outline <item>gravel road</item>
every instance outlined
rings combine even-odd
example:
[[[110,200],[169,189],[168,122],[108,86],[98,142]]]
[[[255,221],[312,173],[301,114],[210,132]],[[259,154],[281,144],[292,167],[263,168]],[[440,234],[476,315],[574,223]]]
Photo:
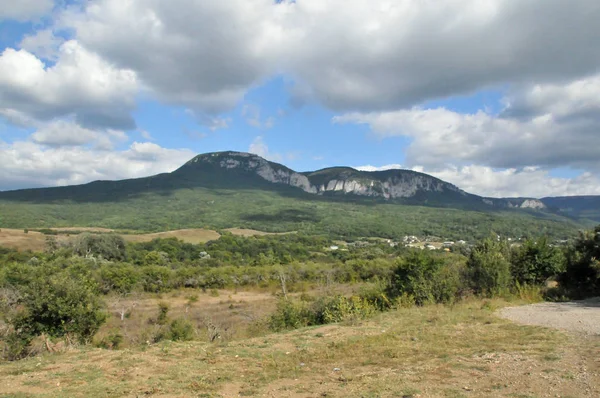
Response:
[[[582,301],[575,301],[563,303],[544,303],[515,307],[510,307],[504,308],[499,311],[499,315],[503,318],[522,324],[543,326],[591,335],[600,335],[600,297]]]

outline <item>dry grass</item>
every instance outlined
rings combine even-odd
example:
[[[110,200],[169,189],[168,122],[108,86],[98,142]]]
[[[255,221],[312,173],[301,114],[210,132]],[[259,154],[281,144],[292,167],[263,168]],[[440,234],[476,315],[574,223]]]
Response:
[[[492,311],[502,302],[483,303],[475,300],[450,307],[437,306],[403,309],[379,315],[375,318],[357,325],[331,325],[218,344],[198,343],[161,343],[142,349],[111,351],[96,349],[77,350],[0,365],[0,393],[11,396],[86,397],[116,396],[213,397],[261,396],[276,397],[524,397],[551,396],[598,397],[600,338],[569,335],[543,328],[517,325],[496,317]]]
[[[255,230],[251,229],[229,228],[230,229],[226,229],[223,231],[229,232],[234,235],[246,237],[253,236],[279,235],[293,234],[297,232],[295,231],[279,233],[272,233]]]
[[[129,242],[147,242],[157,238],[177,238],[185,242],[194,244],[203,243],[213,240],[219,239],[220,234],[213,230],[201,229],[184,229],[180,230],[176,230],[157,233],[135,235],[135,234],[122,235],[124,239]]]
[[[22,251],[44,251],[46,247],[46,235],[39,232],[30,231],[26,234],[23,229],[10,229],[2,228],[0,231],[0,246],[16,249]],[[66,240],[66,237],[60,237],[60,240]]]
[[[126,241],[135,243],[142,242],[148,242],[157,238],[177,238],[185,242],[194,244],[203,243],[220,238],[220,234],[214,230],[202,229],[183,229],[156,233],[142,234],[127,233],[122,235]],[[23,251],[29,250],[34,251],[43,251],[46,245],[45,240],[45,235],[38,232],[30,231],[26,234],[23,229],[8,229],[2,228],[0,231],[0,246],[3,246]],[[74,235],[69,236],[69,232],[89,232],[108,233],[112,232],[119,233],[119,231],[111,229],[95,227],[65,227],[63,228],[51,228],[52,230],[59,231],[60,235],[55,235],[56,239],[64,243],[68,242]],[[235,235],[247,237],[252,236],[277,235],[282,235],[296,232],[276,233],[271,233],[248,229],[231,228],[225,230]]]
[[[69,232],[73,231],[80,232],[78,231],[85,232],[91,232],[108,233],[113,232],[116,230],[112,229],[97,227],[61,227],[59,228],[49,228],[52,230],[60,232]]]

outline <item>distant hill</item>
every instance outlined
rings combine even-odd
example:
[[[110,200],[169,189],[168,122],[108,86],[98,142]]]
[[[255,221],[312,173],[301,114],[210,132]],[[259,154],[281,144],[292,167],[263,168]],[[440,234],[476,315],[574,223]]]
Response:
[[[506,199],[486,198],[468,193],[451,184],[426,174],[408,170],[392,170],[373,172],[360,171],[347,167],[337,167],[302,173],[252,154],[228,151],[198,155],[173,172],[142,178],[114,181],[97,181],[82,185],[0,192],[0,227],[81,226],[89,225],[154,231],[174,228],[205,227],[217,228],[242,227],[272,231],[297,230],[345,236],[379,233],[386,236],[395,236],[402,233],[444,234],[458,237],[483,235],[493,230],[512,235],[552,232],[561,235],[572,233],[583,225],[600,220],[599,197],[549,198],[510,198]]]

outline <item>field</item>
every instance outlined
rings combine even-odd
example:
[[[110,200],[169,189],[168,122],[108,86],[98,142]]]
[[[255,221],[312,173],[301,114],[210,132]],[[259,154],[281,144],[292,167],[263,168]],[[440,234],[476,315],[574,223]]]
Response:
[[[206,343],[198,342],[178,343],[166,342],[135,349],[116,351],[89,348],[75,349],[0,365],[0,394],[17,397],[36,396],[58,397],[151,396],[183,397],[188,396],[221,397],[256,396],[281,397],[310,397],[321,396],[342,397],[587,397],[598,396],[600,364],[597,359],[600,353],[600,338],[563,333],[543,328],[517,325],[496,317],[495,309],[506,304],[502,300],[483,301],[474,299],[452,306],[431,306],[400,309],[378,315],[370,320],[308,328],[284,333]],[[259,293],[239,293],[239,298],[250,305],[253,297],[262,303],[275,300]],[[219,305],[219,298],[202,296],[196,307]],[[220,292],[221,296],[238,298],[234,292]]]
[[[188,243],[194,244],[203,243],[213,240],[219,239],[221,235],[217,231],[204,229],[186,229],[144,234],[137,234],[130,231],[123,232],[118,230],[96,227],[63,227],[59,228],[49,228],[58,232],[55,236],[60,243],[66,243],[82,232],[110,233],[113,232],[122,235],[125,240],[132,243],[147,242],[159,238],[163,239],[170,238],[176,238]],[[47,235],[36,231],[30,230],[26,233],[23,229],[12,229],[2,228],[0,231],[0,247],[2,246],[23,251],[43,251],[46,247],[46,239]],[[286,233],[272,233],[247,229],[232,228],[225,231],[237,236],[257,236],[280,235]]]

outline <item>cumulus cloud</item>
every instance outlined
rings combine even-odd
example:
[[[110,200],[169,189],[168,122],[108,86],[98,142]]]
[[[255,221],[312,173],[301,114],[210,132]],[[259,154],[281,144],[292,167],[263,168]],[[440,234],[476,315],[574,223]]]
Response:
[[[59,47],[59,60],[51,67],[25,49],[17,50],[8,47],[0,56],[0,115],[19,116],[21,121],[30,120],[46,121],[65,116],[73,116],[78,123],[85,127],[92,128],[98,127],[120,129],[130,129],[135,127],[135,123],[130,113],[135,108],[135,95],[138,89],[136,73],[130,70],[118,69],[83,47],[76,40],[69,40]]]
[[[469,165],[460,167],[453,166],[441,169],[431,169],[421,166],[414,166],[409,169],[431,175],[453,184],[467,192],[487,197],[530,197],[539,198],[551,196],[590,195],[600,195],[600,179],[591,173],[584,172],[574,177],[553,177],[549,171],[536,167],[527,167],[520,169],[496,169],[489,167],[477,165]],[[388,164],[390,165],[375,166],[369,165],[356,167],[356,169],[366,171],[378,171],[407,168],[399,164]]]
[[[294,90],[296,99],[315,98],[335,110],[380,110],[411,106],[430,99],[472,92],[484,87],[532,81],[553,82],[577,78],[597,71],[600,55],[595,38],[600,36],[600,10],[595,0],[582,0],[575,3],[558,0],[532,0],[525,2],[498,0],[435,1],[407,0],[392,2],[385,0],[305,0],[301,1],[237,0],[227,2],[174,0],[169,2],[134,0],[97,0],[89,3],[81,14],[71,13],[64,23],[74,28],[78,39],[86,46],[122,68],[135,70],[150,89],[163,99],[210,113],[232,108],[249,88],[271,75],[282,72],[293,75],[298,80]]]
[[[184,149],[167,149],[153,143],[143,142],[133,142],[127,150],[115,151],[103,151],[81,146],[75,147],[49,147],[29,141],[24,141],[8,144],[0,141],[0,190],[47,186],[66,185],[85,183],[94,180],[110,180],[128,178],[141,177],[174,170],[194,156],[194,152]]]
[[[52,29],[44,29],[24,37],[19,44],[20,48],[25,50],[41,59],[44,59],[52,61],[56,61],[58,58],[60,45],[65,41],[62,38],[55,35]]]
[[[54,5],[53,0],[0,0],[0,21],[4,19],[14,19],[23,22],[36,19],[50,12]]]
[[[147,87],[160,99],[188,107],[200,113],[217,113],[234,107],[249,88],[274,71],[273,45],[279,40],[278,30],[282,26],[274,26],[274,14],[279,10],[272,0],[237,0],[224,2],[208,0],[190,1],[185,0],[161,1],[144,1],[98,0],[90,3],[81,14],[70,14],[64,21],[75,29],[78,39],[86,46],[122,68],[135,70]]]
[[[71,121],[65,120],[55,120],[42,126],[30,136],[31,141],[38,144],[51,147],[59,147],[82,146],[90,145],[99,150],[109,150],[113,149],[115,143],[123,142],[127,140],[127,136],[123,131],[110,129],[104,130],[93,130],[82,127]]]
[[[400,135],[411,137],[412,141],[407,150],[406,157],[408,166],[420,165],[431,167],[440,167],[450,164],[478,164],[499,168],[517,168],[531,166],[543,166],[548,168],[564,166],[600,170],[600,160],[596,149],[600,144],[600,75],[564,84],[535,85],[510,93],[505,100],[507,106],[498,116],[481,111],[471,114],[463,114],[443,108],[428,109],[414,108],[399,111],[343,114],[332,119],[336,123],[355,123],[368,125],[373,133],[383,138]]]
[[[432,99],[473,92],[484,87],[533,81],[542,83],[569,80],[596,72],[600,59],[596,38],[600,35],[600,8],[595,0],[584,0],[573,3],[556,0],[507,1],[501,0],[470,0],[460,1],[406,0],[393,2],[385,0],[341,1],[302,0],[288,5],[289,10],[282,18],[285,27],[288,68],[303,82],[307,83],[312,95],[333,109],[362,111],[391,109],[410,106]]]
[[[600,195],[600,179],[587,171],[573,178],[554,177],[546,170],[534,167],[525,168],[520,170],[514,169],[495,170],[489,167],[474,165],[457,167],[434,171],[429,171],[421,167],[414,167],[415,171],[425,172],[446,181],[453,183],[468,192],[490,197],[534,197],[538,198],[550,196],[588,195]]]

